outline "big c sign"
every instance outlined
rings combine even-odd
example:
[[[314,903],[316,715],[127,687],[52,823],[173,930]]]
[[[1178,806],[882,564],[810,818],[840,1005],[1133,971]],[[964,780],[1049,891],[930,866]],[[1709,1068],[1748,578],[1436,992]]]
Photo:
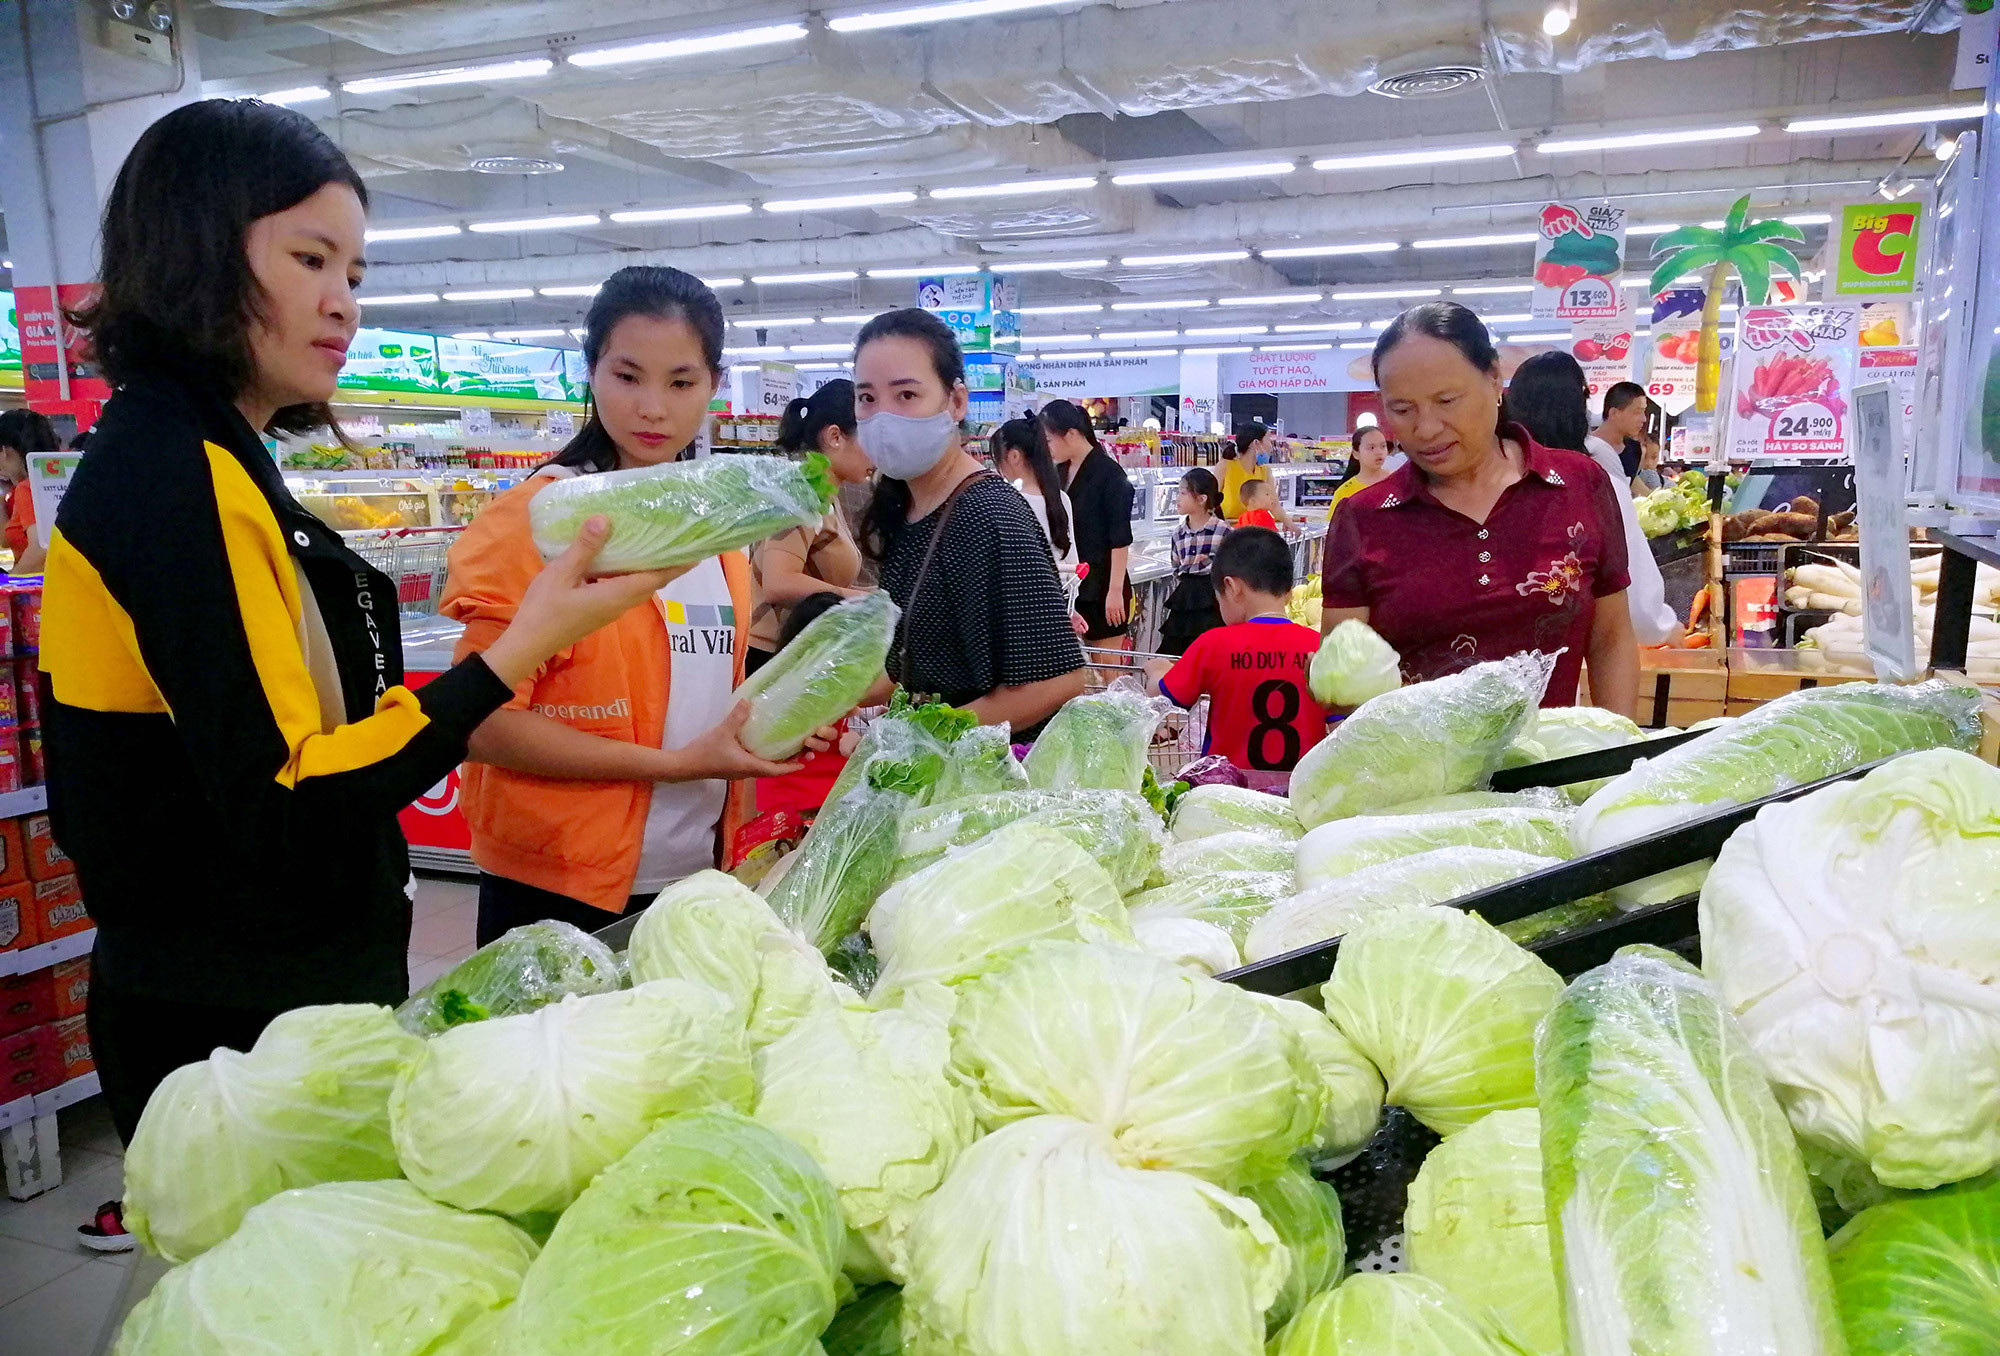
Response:
[[[1841,209],[1832,295],[1845,296],[1900,294],[1913,292],[1916,282],[1922,203],[1874,203],[1850,204]]]

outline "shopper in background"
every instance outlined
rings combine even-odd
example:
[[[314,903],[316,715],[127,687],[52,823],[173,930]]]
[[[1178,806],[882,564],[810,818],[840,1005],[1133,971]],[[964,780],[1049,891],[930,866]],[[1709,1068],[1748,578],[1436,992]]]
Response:
[[[1340,504],[1360,491],[1379,483],[1389,475],[1390,442],[1387,433],[1378,425],[1371,424],[1358,427],[1351,436],[1352,474],[1338,486],[1329,504],[1327,515],[1329,522]]]
[[[1021,492],[1043,528],[1069,605],[1073,630],[1082,635],[1085,623],[1075,611],[1075,599],[1080,585],[1078,552],[1073,537],[1074,512],[1069,498],[1062,488],[1062,476],[1044,438],[1039,421],[1029,416],[1005,421],[991,437],[991,458],[1000,475]]]
[[[1588,439],[1586,450],[1616,483],[1626,485],[1635,494],[1645,494],[1640,473],[1644,465],[1644,449],[1650,405],[1643,387],[1633,381],[1613,383],[1604,394],[1601,420]],[[1655,484],[1649,488],[1657,488],[1657,472],[1655,468]],[[1657,469],[1657,452],[1653,463]]]
[[[36,516],[30,487],[27,457],[62,450],[62,443],[47,418],[38,412],[24,409],[0,413],[0,479],[8,482],[7,519],[0,535],[13,557],[12,575],[28,575],[40,573],[46,554],[35,534]]]
[[[1184,473],[1179,483],[1177,505],[1182,517],[1171,535],[1170,546],[1175,583],[1166,603],[1160,644],[1162,653],[1180,656],[1198,636],[1223,624],[1211,576],[1214,553],[1230,528],[1220,519],[1221,493],[1213,473],[1198,466]]]
[[[1281,505],[1274,482],[1267,480],[1253,480],[1245,483],[1242,489],[1243,512],[1238,521],[1238,526],[1262,527],[1274,531],[1290,520]]]
[[[512,693],[473,734],[460,796],[480,877],[477,938],[482,945],[516,925],[551,918],[591,930],[653,897],[665,884],[720,863],[746,808],[748,779],[788,774],[802,763],[772,763],[747,752],[738,736],[749,709],[731,695],[743,676],[751,571],[742,551],[709,557],[640,595],[609,624],[512,682]],[[441,612],[466,623],[457,654],[464,660],[495,645],[543,570],[528,524],[532,498],[561,478],[673,463],[694,442],[721,376],[724,325],[721,304],[705,284],[679,269],[634,266],[614,273],[594,296],[582,343],[592,394],[589,419],[567,446],[529,479],[490,502],[453,545]]]
[[[1582,660],[1589,659],[1593,702],[1629,716],[1636,702],[1638,661],[1627,604],[1627,548],[1614,487],[1582,453],[1546,448],[1505,414],[1497,350],[1479,317],[1456,303],[1434,302],[1405,311],[1379,336],[1372,362],[1390,433],[1409,456],[1408,465],[1351,498],[1329,528],[1322,575],[1324,632],[1350,617],[1368,622],[1400,653],[1406,675],[1426,680],[1523,651],[1561,652],[1544,697],[1544,706],[1574,704]]]
[[[1322,638],[1314,630],[1291,621],[1286,610],[1295,581],[1290,544],[1272,530],[1239,526],[1228,533],[1215,552],[1212,572],[1224,626],[1204,633],[1171,668],[1164,659],[1150,662],[1147,670],[1163,695],[1186,709],[1206,694],[1211,702],[1203,753],[1213,752],[1248,770],[1287,772],[1326,734],[1328,714],[1311,695],[1307,673]]]
[[[1681,631],[1677,617],[1665,600],[1664,579],[1637,519],[1636,507],[1611,448],[1584,433],[1588,425],[1588,383],[1580,364],[1569,354],[1552,351],[1529,356],[1518,368],[1508,387],[1506,410],[1542,446],[1586,453],[1611,483],[1625,538],[1630,583],[1626,601],[1637,643],[1653,647],[1677,639]]]
[[[488,646],[414,693],[403,685],[395,586],[291,498],[260,434],[321,428],[358,320],[367,189],[341,152],[304,114],[252,100],[211,100],[178,107],[146,130],[116,176],[102,221],[99,295],[76,318],[114,391],[56,515],[47,564],[40,658],[49,809],[96,926],[88,1027],[113,1124],[128,1143],[152,1089],[170,1070],[224,1047],[247,1051],[272,1016],[305,1003],[399,1003],[409,992],[410,868],[396,813],[460,764],[470,732],[543,664],[660,586],[662,575],[584,580],[604,523],[541,574]],[[82,1232],[87,1246],[110,1251],[123,1239],[114,1203]]]
[[[837,501],[817,529],[795,528],[750,548],[755,603],[745,664],[746,674],[756,672],[781,646],[781,634],[791,609],[805,598],[829,592],[843,598],[859,597],[869,591],[857,585],[862,559]],[[851,380],[830,380],[811,396],[795,398],[785,408],[775,440],[778,449],[795,455],[816,452],[827,457],[835,482],[842,486],[866,481],[873,469],[854,437],[854,389]]]
[[[1223,451],[1224,463],[1222,470],[1223,516],[1232,523],[1244,512],[1240,494],[1244,484],[1251,479],[1268,479],[1269,475],[1262,463],[1270,449],[1270,433],[1264,424],[1254,421],[1239,428],[1234,435],[1233,447],[1226,445]]]
[[[1662,487],[1663,481],[1659,466],[1661,451],[1658,441],[1643,432],[1640,437],[1641,451],[1639,468],[1632,481],[1632,490],[1635,497],[1641,497]]]
[[[1038,419],[1052,456],[1064,467],[1083,579],[1076,598],[1076,611],[1084,620],[1084,643],[1102,648],[1129,648],[1129,625],[1135,600],[1129,579],[1133,485],[1124,471],[1100,445],[1088,414],[1073,402],[1055,399],[1041,409]]]
[[[962,355],[951,330],[932,312],[908,308],[879,315],[862,327],[855,351],[858,437],[880,474],[860,542],[902,613],[889,658],[889,676],[912,692],[935,694],[952,704],[969,707],[988,725],[1006,721],[1025,739],[1086,683],[1086,671],[1046,538],[1022,495],[963,450],[960,427],[969,404]]]

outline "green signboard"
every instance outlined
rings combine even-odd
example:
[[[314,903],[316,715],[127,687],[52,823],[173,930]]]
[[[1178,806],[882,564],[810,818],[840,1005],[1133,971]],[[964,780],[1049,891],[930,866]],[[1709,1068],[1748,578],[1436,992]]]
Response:
[[[1922,210],[1922,203],[1870,203],[1850,204],[1841,209],[1832,294],[1836,296],[1907,294],[1915,289]]]
[[[444,394],[500,398],[582,402],[587,392],[581,354],[572,351],[489,340],[460,340],[412,332],[364,328],[356,333],[338,384],[342,390],[410,394]]]
[[[18,320],[15,310],[14,293],[0,290],[0,370],[20,372],[23,366]]]

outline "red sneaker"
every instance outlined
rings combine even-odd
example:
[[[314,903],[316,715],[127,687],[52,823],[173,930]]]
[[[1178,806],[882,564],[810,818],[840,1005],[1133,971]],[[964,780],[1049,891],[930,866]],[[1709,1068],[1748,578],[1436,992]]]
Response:
[[[126,1231],[122,1218],[122,1202],[113,1200],[101,1205],[90,1223],[78,1227],[77,1236],[81,1245],[90,1250],[106,1253],[120,1253],[132,1250],[136,1245],[136,1240]]]

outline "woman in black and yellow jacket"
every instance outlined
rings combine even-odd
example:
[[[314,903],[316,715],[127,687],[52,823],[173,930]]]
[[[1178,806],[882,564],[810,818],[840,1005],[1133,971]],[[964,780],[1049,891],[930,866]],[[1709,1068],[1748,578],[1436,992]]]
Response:
[[[248,100],[194,103],[168,114],[143,135],[116,179],[103,221],[102,293],[83,316],[99,364],[116,387],[57,515],[47,564],[42,657],[50,811],[97,925],[90,1027],[105,1093],[120,1133],[129,1138],[148,1095],[165,1073],[222,1045],[245,1049],[275,1013],[306,1003],[400,1001],[408,991],[409,866],[395,814],[463,760],[469,734],[548,658],[665,585],[663,573],[584,582],[585,565],[605,531],[540,574],[504,636],[416,693],[403,686],[395,587],[289,496],[259,431],[319,426],[357,322],[365,217],[364,186],[337,148],[302,114]]]

